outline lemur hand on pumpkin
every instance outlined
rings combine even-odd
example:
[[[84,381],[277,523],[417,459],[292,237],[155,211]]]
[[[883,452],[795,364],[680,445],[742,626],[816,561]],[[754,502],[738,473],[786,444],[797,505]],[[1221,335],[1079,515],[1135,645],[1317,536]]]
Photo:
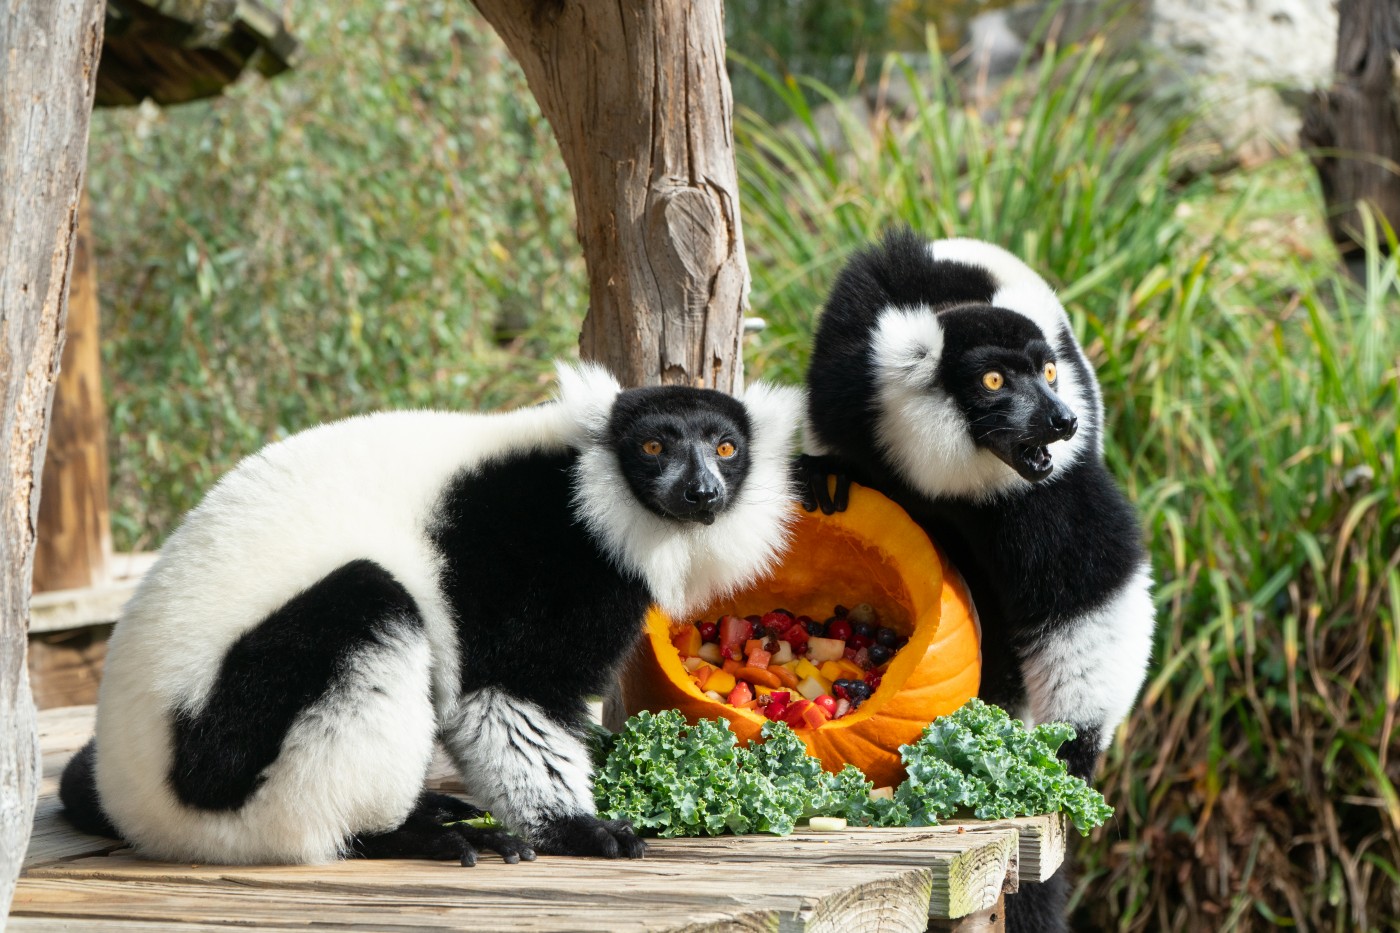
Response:
[[[627,824],[596,818],[583,733],[584,697],[601,691],[640,633],[644,614],[653,602],[679,614],[761,574],[781,551],[791,503],[787,469],[801,393],[755,385],[740,398],[679,386],[623,390],[600,368],[561,368],[558,401],[505,414],[394,413],[354,418],[301,433],[249,457],[218,483],[169,540],[115,627],[99,701],[96,736],[65,773],[61,797],[79,827],[115,833],[152,857],[217,863],[316,862],[344,855],[475,860],[477,847],[494,849],[511,861],[544,853],[639,857],[644,849]],[[444,824],[481,812],[422,788],[435,737],[445,743],[471,795],[518,835]]]

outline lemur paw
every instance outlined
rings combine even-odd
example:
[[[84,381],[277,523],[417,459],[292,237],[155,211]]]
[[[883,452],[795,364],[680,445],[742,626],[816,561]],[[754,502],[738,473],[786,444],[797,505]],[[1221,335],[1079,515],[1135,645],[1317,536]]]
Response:
[[[826,515],[845,511],[849,503],[850,477],[841,464],[832,457],[804,455],[797,457],[793,467],[793,473],[802,491],[802,506],[808,513],[819,509]],[[835,478],[834,490],[829,482],[829,478]]]
[[[636,836],[629,820],[616,820],[606,821],[590,815],[576,815],[553,821],[536,833],[536,849],[541,853],[558,855],[636,859],[644,857],[646,847],[644,842]]]

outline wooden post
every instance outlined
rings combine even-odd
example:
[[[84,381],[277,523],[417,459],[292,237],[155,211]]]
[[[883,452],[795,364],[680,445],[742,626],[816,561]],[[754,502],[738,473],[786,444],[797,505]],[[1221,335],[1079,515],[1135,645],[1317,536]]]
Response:
[[[725,67],[722,0],[624,0],[606,5],[582,0],[475,0],[476,5],[511,49],[556,136],[571,177],[577,212],[577,231],[588,267],[591,305],[580,340],[583,358],[604,362],[625,384],[704,384],[731,392],[742,384],[741,324],[750,284],[741,231],[732,122],[732,97]]]
[[[5,4],[0,10],[0,918],[6,917],[31,828],[40,773],[35,713],[26,675],[26,637],[39,488],[51,397],[60,358],[73,237],[83,183],[89,125],[103,26],[103,0],[45,0]]]
[[[108,465],[106,439],[106,419],[100,371],[99,312],[89,199],[83,194],[73,249],[73,261],[61,367],[54,395],[48,445],[44,461],[33,578],[34,592],[84,588],[107,583],[109,562],[112,552],[108,498]]]
[[[1333,239],[1342,246],[1344,255],[1361,242],[1363,225],[1356,205],[1363,202],[1400,232],[1400,115],[1397,111],[1397,97],[1400,93],[1400,66],[1396,65],[1400,46],[1400,0],[1338,0],[1339,25],[1334,86],[1314,94],[1305,110],[1300,137],[1304,146],[1312,151],[1311,159],[1318,174],[1328,210],[1328,222]]]

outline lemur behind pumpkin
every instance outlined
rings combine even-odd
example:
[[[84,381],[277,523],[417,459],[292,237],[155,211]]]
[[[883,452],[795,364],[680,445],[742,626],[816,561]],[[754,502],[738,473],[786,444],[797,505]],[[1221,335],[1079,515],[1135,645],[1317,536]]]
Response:
[[[755,385],[741,398],[683,386],[622,390],[602,369],[561,367],[558,401],[494,416],[420,411],[364,416],[303,432],[249,457],[222,479],[169,539],[116,626],[101,688],[96,737],[65,770],[60,795],[79,828],[120,836],[151,857],[216,863],[319,862],[345,855],[476,860],[477,848],[495,849],[511,862],[543,853],[638,857],[644,848],[627,823],[596,818],[582,724],[585,697],[602,691],[642,630],[644,611],[654,602],[678,615],[763,573],[782,551],[791,503],[788,459],[801,393]],[[481,814],[455,798],[421,792],[435,737],[442,740],[470,793],[519,836],[443,822]]]
[[[1117,726],[1129,713],[1145,677],[1154,625],[1150,570],[1135,513],[1102,461],[1103,407],[1096,379],[1051,288],[1022,262],[995,245],[963,239],[928,242],[903,229],[853,257],[838,276],[817,327],[808,377],[808,452],[819,457],[810,473],[809,503],[832,508],[826,477],[832,471],[877,488],[896,501],[944,547],[967,581],[982,625],[983,666],[982,698],[1029,722],[1066,721],[1078,735],[1060,751],[1072,773],[1090,780]]]

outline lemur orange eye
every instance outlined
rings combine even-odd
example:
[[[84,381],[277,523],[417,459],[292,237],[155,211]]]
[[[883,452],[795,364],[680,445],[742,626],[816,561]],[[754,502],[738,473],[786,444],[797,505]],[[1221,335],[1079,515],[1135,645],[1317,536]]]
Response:
[[[722,458],[727,459],[733,457],[736,452],[736,448],[733,443],[726,441],[719,444],[716,449],[717,454]]]
[[[1057,369],[1055,363],[1051,362],[1046,362],[1044,369],[1044,377],[1047,382],[1052,384],[1056,381],[1057,375]]]
[[[643,443],[642,448],[645,453],[651,456],[657,456],[663,451],[663,445],[659,441],[652,439]]]
[[[982,384],[988,389],[994,391],[998,390],[1004,385],[1004,377],[1000,372],[994,371],[987,371],[982,378]]]

